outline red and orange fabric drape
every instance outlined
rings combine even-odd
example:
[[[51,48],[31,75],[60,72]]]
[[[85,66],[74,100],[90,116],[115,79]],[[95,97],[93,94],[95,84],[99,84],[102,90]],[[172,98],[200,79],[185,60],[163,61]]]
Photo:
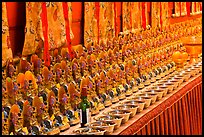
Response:
[[[68,43],[68,46],[71,46],[70,42],[74,37],[71,27],[72,19],[72,9],[71,2],[67,2],[67,12],[66,16],[68,16],[66,19],[69,18],[69,23],[65,24],[65,18],[63,8],[63,3],[61,2],[26,2],[26,25],[25,40],[23,50],[23,56],[26,56],[35,53],[37,49],[41,46],[40,48],[41,50],[43,46],[45,55],[44,57],[48,58],[49,54],[48,52],[53,49],[61,47]],[[69,31],[65,28],[69,27]],[[67,38],[66,35],[70,35]]]
[[[115,30],[116,28],[114,24],[116,23],[115,18],[115,13],[114,2],[85,2],[84,9],[84,45],[86,46],[88,43],[93,42],[100,43],[100,40],[104,40],[108,38],[112,38],[116,35]]]
[[[2,66],[5,66],[6,65],[6,61],[9,59],[12,59],[13,57],[12,51],[10,46],[11,46],[10,44],[9,31],[8,21],[7,12],[6,2],[2,2]]]

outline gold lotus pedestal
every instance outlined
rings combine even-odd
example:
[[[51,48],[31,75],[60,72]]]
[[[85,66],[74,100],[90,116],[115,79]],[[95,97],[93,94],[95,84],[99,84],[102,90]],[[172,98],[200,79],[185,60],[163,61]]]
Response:
[[[190,56],[190,63],[194,63],[197,62],[198,58],[198,55],[202,54],[202,36],[197,37],[193,36],[191,37],[186,37],[182,39],[182,42],[186,49],[186,51]]]

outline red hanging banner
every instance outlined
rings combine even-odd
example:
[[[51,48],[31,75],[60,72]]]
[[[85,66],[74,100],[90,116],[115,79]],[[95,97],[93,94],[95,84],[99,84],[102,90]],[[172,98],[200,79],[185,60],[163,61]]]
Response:
[[[190,16],[190,2],[186,2],[187,15],[188,16]]]
[[[142,26],[145,30],[146,28],[146,20],[145,7],[145,2],[142,2]]]
[[[96,7],[95,16],[96,20],[97,19],[98,33],[98,45],[99,43],[99,33],[100,35],[99,29],[100,31],[99,26],[99,20],[100,8],[100,4],[99,6],[100,2],[95,2],[95,9]]]
[[[162,31],[162,21],[163,23],[162,16],[162,5],[160,1],[160,31]]]
[[[115,36],[117,36],[117,5],[115,1],[114,4],[114,15],[115,29]]]
[[[68,12],[68,7],[67,2],[62,2],[63,6],[63,10],[65,22],[66,31],[66,35],[68,50],[71,57],[72,59],[73,57],[73,55],[71,45],[70,33],[69,20],[68,15],[69,17]]]
[[[48,24],[47,15],[46,2],[42,2],[42,12],[41,16],[42,22],[43,33],[44,39],[44,55],[43,59],[44,57],[45,66],[49,67],[50,65],[50,59],[49,50],[48,35]]]

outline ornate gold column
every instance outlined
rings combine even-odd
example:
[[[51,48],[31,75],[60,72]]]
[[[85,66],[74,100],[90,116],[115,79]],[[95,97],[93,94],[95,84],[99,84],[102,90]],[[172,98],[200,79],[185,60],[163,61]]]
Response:
[[[7,13],[6,2],[2,2],[2,66],[6,65],[6,61],[11,58],[13,58],[12,51],[10,47],[9,48],[10,44],[9,31],[9,29],[7,15]]]

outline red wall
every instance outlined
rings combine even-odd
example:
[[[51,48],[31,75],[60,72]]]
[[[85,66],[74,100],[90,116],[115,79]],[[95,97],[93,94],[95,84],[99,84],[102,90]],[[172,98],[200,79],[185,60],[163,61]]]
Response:
[[[11,40],[11,44],[12,50],[15,56],[16,55],[21,54],[24,41],[24,37],[25,19],[26,16],[25,11],[25,2],[7,2],[7,11],[10,35]],[[83,43],[83,15],[83,3],[81,2],[72,2],[73,17],[72,24],[72,30],[74,34],[74,38],[72,42],[72,45],[76,45],[82,43]],[[199,17],[203,16],[201,15],[197,15],[188,17],[186,16],[182,17],[170,18],[170,23],[174,23],[183,21],[196,18]],[[122,13],[121,15],[121,6],[122,2],[116,2],[117,6],[117,23],[120,24],[120,27],[118,27],[118,31],[119,33],[122,29],[121,24]],[[169,2],[169,12],[170,16],[173,8],[173,2]],[[150,11],[150,2],[148,2],[148,11]]]

